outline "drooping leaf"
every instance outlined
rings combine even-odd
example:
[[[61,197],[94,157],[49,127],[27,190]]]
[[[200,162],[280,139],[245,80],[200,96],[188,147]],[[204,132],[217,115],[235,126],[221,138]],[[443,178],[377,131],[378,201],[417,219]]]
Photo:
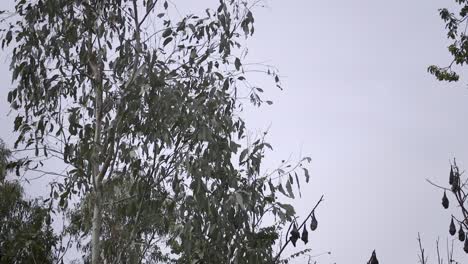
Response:
[[[453,168],[451,165],[449,176],[449,184],[452,185],[454,181],[454,177],[455,177],[453,172]]]
[[[241,64],[241,63],[239,58],[236,58],[235,61],[235,66],[236,70],[240,70]]]
[[[310,178],[308,169],[307,168],[303,168],[305,177],[306,179],[306,183],[308,183]]]
[[[167,46],[173,39],[172,37],[169,37],[165,39],[163,43],[163,46]]]
[[[286,185],[287,193],[288,191],[288,196],[291,198],[295,198],[294,194],[292,190],[291,182],[289,181],[287,181]]]

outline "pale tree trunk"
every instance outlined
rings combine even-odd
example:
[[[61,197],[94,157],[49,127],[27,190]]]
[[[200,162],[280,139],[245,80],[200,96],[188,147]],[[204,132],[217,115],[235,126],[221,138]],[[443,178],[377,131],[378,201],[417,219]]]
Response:
[[[98,192],[95,192],[96,196],[95,197],[93,213],[92,226],[92,264],[95,264],[100,263],[100,253],[101,249],[100,242],[100,231],[102,223],[102,218],[101,203],[100,198]]]
[[[111,146],[108,154],[107,147],[102,148],[101,143],[103,96],[103,82],[101,70],[95,60],[88,63],[93,73],[93,84],[95,92],[95,115],[96,119],[94,141],[95,145],[93,149],[91,165],[92,167],[92,177],[94,189],[93,197],[94,201],[92,224],[92,241],[91,239],[92,264],[98,264],[102,263],[101,258],[101,242],[100,240],[102,224],[103,184],[103,179],[111,162],[112,157],[115,159],[114,144],[114,139],[113,135],[109,141]],[[140,23],[138,16],[138,8],[137,1],[133,0],[134,14],[133,18],[135,26],[135,40],[136,44],[135,48],[136,52],[136,56],[133,68],[133,74],[126,86],[130,86],[136,77],[139,66],[139,58],[141,50]],[[107,157],[104,163],[100,158],[104,153]],[[149,10],[146,11],[149,13],[153,9],[157,1],[155,1]],[[93,44],[90,39],[89,44],[91,49]],[[120,118],[118,113],[115,119],[119,120]],[[119,259],[123,255],[119,254]]]
[[[92,239],[91,244],[92,260],[92,264],[96,264],[100,263],[101,247],[100,239],[102,222],[102,185],[103,175],[100,171],[101,160],[100,158],[102,150],[101,147],[102,113],[103,94],[102,87],[102,79],[98,63],[96,57],[96,61],[89,61],[89,66],[93,73],[93,84],[95,92],[95,116],[96,120],[95,127],[94,144],[91,163],[92,169],[92,175],[94,195],[93,194],[94,203],[92,223]],[[90,49],[92,45],[90,41]]]
[[[94,203],[92,223],[92,239],[91,244],[92,260],[92,264],[96,264],[100,263],[100,254],[101,250],[100,243],[101,228],[102,222],[102,179],[99,174],[100,160],[99,162],[101,131],[101,112],[100,114],[102,103],[102,92],[100,88],[96,88],[96,124],[93,153],[92,164],[92,174],[94,189],[94,196],[93,194]]]

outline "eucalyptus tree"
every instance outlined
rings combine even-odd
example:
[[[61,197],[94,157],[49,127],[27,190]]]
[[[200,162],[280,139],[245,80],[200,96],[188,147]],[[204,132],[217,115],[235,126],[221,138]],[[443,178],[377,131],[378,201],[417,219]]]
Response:
[[[294,217],[294,207],[278,202],[278,191],[289,197],[294,197],[292,186],[300,183],[296,171],[310,177],[303,163],[311,160],[304,159],[294,166],[283,164],[272,173],[265,174],[260,166],[266,150],[272,147],[261,137],[246,144],[246,124],[240,116],[242,104],[249,101],[257,107],[264,103],[260,95],[263,90],[250,84],[247,73],[253,70],[262,72],[272,77],[272,82],[280,87],[279,77],[272,67],[251,68],[245,61],[244,39],[254,34],[254,20],[252,9],[259,3],[236,0],[220,0],[217,9],[207,9],[200,15],[173,16],[179,11],[171,2],[162,0],[17,0],[9,25],[3,32],[2,46],[12,48],[11,66],[14,88],[8,93],[8,101],[16,112],[14,128],[19,134],[14,147],[32,149],[34,154],[15,163],[17,170],[33,171],[44,164],[44,159],[60,159],[66,164],[65,172],[50,172],[64,177],[62,181],[52,182],[51,198],[61,208],[71,208],[69,233],[77,238],[77,246],[84,251],[85,262],[132,263],[162,261],[184,263],[268,263],[274,258],[273,246],[283,225]]]

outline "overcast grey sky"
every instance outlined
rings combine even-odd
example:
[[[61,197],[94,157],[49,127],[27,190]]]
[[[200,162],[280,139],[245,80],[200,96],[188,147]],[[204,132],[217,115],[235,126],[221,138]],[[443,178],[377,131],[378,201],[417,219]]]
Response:
[[[330,250],[333,255],[319,258],[320,263],[365,263],[375,248],[381,263],[417,263],[417,232],[421,232],[429,257],[435,262],[435,239],[439,236],[444,243],[448,235],[450,211],[443,211],[441,204],[442,192],[425,182],[426,178],[445,184],[448,176],[450,158],[456,157],[462,168],[468,168],[468,93],[466,79],[454,84],[439,83],[425,71],[430,64],[446,64],[450,61],[443,23],[439,18],[437,9],[449,5],[455,1],[361,0],[313,1],[309,0],[286,1],[274,0],[268,2],[268,8],[257,9],[255,35],[248,43],[249,53],[248,60],[252,62],[266,61],[278,67],[283,77],[284,92],[272,87],[265,87],[265,96],[273,100],[274,104],[260,109],[248,108],[244,114],[252,131],[261,131],[269,127],[269,140],[275,149],[267,157],[267,167],[273,168],[282,159],[301,154],[312,157],[310,184],[303,186],[303,198],[292,201],[300,215],[304,215],[321,195],[325,194],[325,201],[317,211],[319,230],[313,233],[307,246],[313,249],[312,254]],[[6,61],[9,55],[2,52],[0,70],[0,102],[1,138],[12,144],[12,117],[5,116],[8,110],[6,100],[10,78]],[[199,1],[180,3],[180,10],[195,10],[204,6]],[[459,249],[463,246],[456,242],[458,261],[468,264],[468,257]],[[12,0],[0,2],[0,9],[12,4]],[[214,0],[202,1],[213,5]]]

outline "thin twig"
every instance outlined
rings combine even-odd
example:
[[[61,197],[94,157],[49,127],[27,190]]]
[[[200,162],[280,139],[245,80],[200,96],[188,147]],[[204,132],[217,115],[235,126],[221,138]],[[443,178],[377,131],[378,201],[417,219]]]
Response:
[[[424,248],[422,246],[421,237],[420,239],[420,234],[418,231],[418,238],[417,238],[419,246],[420,252],[421,252],[419,256],[418,255],[419,259],[419,260],[421,264],[427,264],[428,257],[425,257],[424,252]]]

